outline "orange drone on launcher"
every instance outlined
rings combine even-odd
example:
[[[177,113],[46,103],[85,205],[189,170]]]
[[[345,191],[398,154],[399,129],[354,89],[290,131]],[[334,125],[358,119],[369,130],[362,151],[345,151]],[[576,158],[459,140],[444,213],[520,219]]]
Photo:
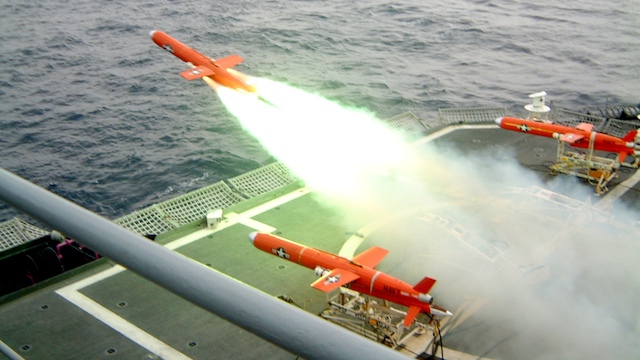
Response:
[[[593,124],[581,123],[575,127],[570,127],[552,123],[508,117],[501,117],[496,119],[496,123],[503,129],[557,139],[577,148],[593,149],[606,152],[618,153],[618,162],[623,162],[627,155],[633,156],[637,158],[640,154],[640,136],[637,130],[631,130],[622,138],[600,133],[593,131]]]
[[[310,286],[325,292],[329,292],[347,285],[353,290],[402,305],[407,306],[408,310],[404,320],[404,326],[409,327],[421,311],[436,316],[452,316],[452,313],[432,303],[433,299],[428,293],[437,280],[426,277],[414,287],[398,279],[375,269],[376,265],[387,255],[388,250],[377,247],[373,247],[356,256],[352,260],[317,249],[309,247],[266,233],[255,232],[250,234],[250,239],[254,246],[263,251],[314,270],[321,277]]]
[[[214,60],[185,45],[162,31],[155,30],[150,32],[150,36],[155,43],[170,53],[186,62],[191,68],[179,74],[188,80],[201,79],[199,78],[208,77],[220,85],[233,89],[240,90],[250,93],[256,93],[256,89],[241,79],[243,74],[230,68],[242,62],[243,58],[235,54],[220,59]]]

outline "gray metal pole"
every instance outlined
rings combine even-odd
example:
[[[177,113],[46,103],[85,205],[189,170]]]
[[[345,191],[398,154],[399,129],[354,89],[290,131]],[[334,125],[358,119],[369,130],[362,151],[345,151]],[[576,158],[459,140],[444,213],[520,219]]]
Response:
[[[24,358],[0,340],[0,352],[8,358],[12,360],[24,360]]]
[[[309,359],[342,359],[373,358],[406,359],[403,355],[384,346],[364,338],[318,317],[295,307],[181,255],[117,225],[108,220],[52,193],[0,167],[0,199],[75,239],[127,268],[203,308],[263,338],[288,351]]]

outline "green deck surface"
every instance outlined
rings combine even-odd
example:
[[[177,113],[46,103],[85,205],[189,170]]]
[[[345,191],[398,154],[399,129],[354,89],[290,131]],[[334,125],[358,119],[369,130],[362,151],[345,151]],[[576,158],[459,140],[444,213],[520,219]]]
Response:
[[[479,194],[473,199],[458,196],[451,192],[438,197],[438,203],[424,204],[414,203],[415,209],[387,225],[381,225],[362,244],[355,253],[374,245],[386,247],[391,251],[378,268],[413,284],[428,274],[440,280],[432,293],[452,312],[467,305],[475,287],[481,287],[482,283],[446,283],[451,273],[472,274],[470,280],[478,280],[478,274],[516,271],[520,275],[532,269],[560,244],[553,234],[576,210],[556,207],[544,213],[536,212],[537,200],[522,206],[525,197],[517,195],[500,198]],[[197,359],[228,358],[295,359],[293,355],[193,305],[187,301],[128,271],[124,271],[78,290],[111,312],[185,355]],[[100,264],[25,292],[21,297],[5,300],[0,306],[0,340],[27,359],[153,359],[150,352],[61,297],[54,291],[113,265],[109,261]],[[325,308],[325,295],[309,286],[316,278],[313,271],[275,257],[254,248],[248,239],[248,234],[256,230],[241,224],[235,224],[176,249],[182,254],[274,296],[284,294],[312,313],[317,314]],[[337,254],[349,237],[361,228],[346,228],[339,214],[319,204],[312,191],[251,218],[276,229],[276,234],[300,243]],[[525,140],[518,134],[496,129],[455,131],[434,141],[437,145],[456,148],[466,154],[486,153],[499,159],[516,156],[518,161],[544,179],[549,179],[545,167],[556,158],[554,142],[548,139],[532,137]],[[545,223],[550,227],[549,236],[541,240],[533,257],[526,253],[511,253],[508,258],[502,255],[515,245],[517,238],[508,225],[514,218],[530,216],[532,224]],[[451,234],[464,232],[465,223],[472,220],[463,217],[480,212],[490,213],[497,224],[504,225],[505,232],[487,231],[475,237],[457,237]],[[301,185],[295,184],[240,203],[224,210],[225,214],[240,213],[285,194],[297,191]],[[203,219],[161,235],[156,241],[165,244],[204,228]],[[454,334],[447,337],[447,343],[469,351]],[[638,205],[636,190],[623,197],[623,202]],[[450,219],[449,225],[434,225],[432,215]],[[510,213],[500,213],[506,202],[514,210]],[[483,324],[470,323],[481,332]],[[361,227],[371,225],[370,219],[362,222]],[[580,235],[578,230],[562,236]]]

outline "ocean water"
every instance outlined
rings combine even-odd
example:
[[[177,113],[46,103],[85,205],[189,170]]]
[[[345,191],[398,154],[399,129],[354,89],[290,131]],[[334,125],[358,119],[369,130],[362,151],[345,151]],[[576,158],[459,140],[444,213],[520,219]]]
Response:
[[[116,218],[155,203],[245,172],[272,161],[271,157],[226,111],[214,92],[202,82],[186,82],[178,75],[186,66],[155,45],[149,38],[149,30],[160,29],[215,59],[235,52],[246,59],[237,69],[251,75],[282,81],[351,106],[367,108],[384,118],[410,110],[430,122],[438,108],[455,107],[501,106],[516,110],[528,101],[527,94],[545,89],[555,104],[574,109],[611,104],[637,104],[640,100],[640,2],[628,0],[570,2],[510,0],[455,0],[444,2],[411,0],[385,1],[117,1],[3,0],[0,4],[0,39],[4,51],[0,52],[0,166],[106,217]],[[0,203],[0,220],[11,218],[16,212]]]

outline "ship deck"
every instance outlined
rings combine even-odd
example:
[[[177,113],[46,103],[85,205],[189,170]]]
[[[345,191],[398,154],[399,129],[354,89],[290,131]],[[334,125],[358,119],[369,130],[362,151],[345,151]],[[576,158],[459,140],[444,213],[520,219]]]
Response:
[[[633,171],[624,167],[606,195],[576,200],[562,195],[562,189],[554,188],[547,170],[556,157],[555,140],[524,136],[500,129],[491,122],[502,110],[476,110],[485,117],[476,122],[454,121],[429,129],[414,117],[401,123],[401,127],[409,127],[417,147],[435,144],[467,154],[477,154],[489,148],[510,149],[521,166],[551,186],[506,189],[498,194],[478,194],[469,198],[453,185],[439,190],[437,201],[429,204],[416,204],[385,219],[363,219],[360,228],[346,228],[338,213],[318,202],[313,192],[278,162],[165,203],[159,204],[117,220],[119,224],[141,234],[157,234],[156,242],[274,296],[286,295],[307,311],[317,314],[326,308],[326,295],[308,286],[316,279],[314,272],[256,250],[247,239],[251,231],[266,231],[330,252],[348,255],[374,245],[386,246],[391,252],[378,268],[413,284],[427,274],[407,265],[408,257],[437,264],[440,269],[459,274],[484,272],[509,274],[514,279],[533,273],[538,277],[548,276],[549,268],[537,275],[538,266],[563,238],[571,238],[577,230],[564,228],[566,219],[586,212],[603,214],[622,204],[638,210],[639,185]],[[248,358],[291,359],[295,356],[202,309],[104,258],[0,299],[0,341],[26,359],[65,358],[154,359],[161,352],[167,358]],[[463,342],[471,333],[484,331],[483,324],[474,319],[474,312],[490,306],[491,301],[473,292],[482,284],[449,283],[436,275],[439,280],[433,292],[437,302],[457,315],[443,325],[445,347],[473,354],[474,358],[493,357],[492,348],[508,345],[509,329],[493,337],[483,337],[483,348],[470,348]],[[534,254],[509,251],[518,248],[518,239],[510,229],[504,234],[469,233],[466,219],[459,217],[462,209],[467,214],[486,211],[507,228],[513,217],[530,216],[533,223],[546,223],[562,232],[561,237],[542,238]],[[223,216],[215,227],[208,227],[204,214],[222,208]],[[423,246],[403,241],[412,235],[400,229],[422,232]],[[445,358],[462,357],[444,349]],[[505,202],[513,212],[503,213]],[[8,358],[0,352],[0,359]]]

